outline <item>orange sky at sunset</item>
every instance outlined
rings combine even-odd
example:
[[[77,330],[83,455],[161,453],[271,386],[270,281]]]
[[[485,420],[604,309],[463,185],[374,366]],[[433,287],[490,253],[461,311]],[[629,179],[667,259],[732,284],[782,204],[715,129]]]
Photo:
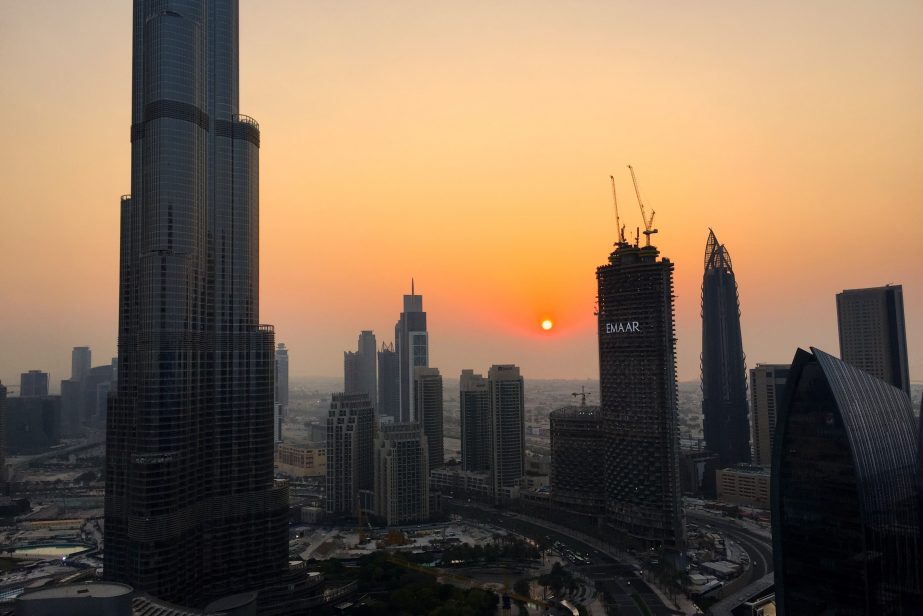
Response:
[[[241,0],[241,110],[261,124],[261,317],[290,348],[292,375],[342,375],[342,351],[354,348],[359,330],[373,328],[380,342],[389,341],[412,276],[429,317],[431,364],[441,369],[449,388],[463,367],[484,371],[493,363],[517,363],[529,377],[598,377],[594,309],[596,267],[604,263],[616,237],[608,175],[615,174],[623,218],[632,232],[641,222],[626,164],[634,165],[646,203],[656,211],[654,243],[675,262],[679,378],[698,379],[701,342],[699,295],[708,226],[730,250],[740,288],[744,345],[748,363],[790,361],[797,346],[813,345],[838,355],[834,294],[842,289],[903,283],[912,380],[923,380],[923,8],[919,1],[863,2],[389,2]],[[54,390],[69,375],[71,346],[91,345],[96,365],[115,355],[119,196],[129,190],[131,3],[126,1],[0,0],[0,108],[5,146],[0,152],[1,222],[0,379],[9,386],[28,368],[51,371]]]

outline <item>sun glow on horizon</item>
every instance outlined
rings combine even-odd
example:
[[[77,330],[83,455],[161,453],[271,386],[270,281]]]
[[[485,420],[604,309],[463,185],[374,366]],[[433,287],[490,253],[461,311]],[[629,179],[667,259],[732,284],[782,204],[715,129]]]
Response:
[[[541,326],[543,330],[547,331],[551,330],[553,326],[553,322],[550,319],[546,319],[542,321]]]

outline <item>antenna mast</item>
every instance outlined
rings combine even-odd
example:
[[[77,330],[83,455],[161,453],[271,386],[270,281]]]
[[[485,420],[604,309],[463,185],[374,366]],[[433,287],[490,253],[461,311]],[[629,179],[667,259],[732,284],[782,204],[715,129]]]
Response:
[[[646,246],[650,246],[650,236],[658,232],[656,228],[652,228],[655,212],[653,209],[649,218],[646,215],[645,208],[640,193],[632,165],[628,165],[631,174],[635,192],[640,208],[645,229],[644,234],[646,237]]]

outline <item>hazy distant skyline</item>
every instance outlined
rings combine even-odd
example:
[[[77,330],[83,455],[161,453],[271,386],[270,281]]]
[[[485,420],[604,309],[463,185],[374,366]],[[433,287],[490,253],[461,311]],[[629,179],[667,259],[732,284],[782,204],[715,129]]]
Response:
[[[632,233],[641,220],[625,165],[634,164],[647,206],[656,210],[654,243],[675,263],[679,379],[698,379],[701,346],[700,289],[708,226],[729,248],[740,288],[743,340],[748,365],[790,362],[797,346],[815,346],[838,356],[835,295],[839,290],[903,284],[911,380],[923,381],[923,245],[918,238],[923,216],[923,74],[923,4],[910,0],[885,3],[831,2],[644,4],[621,2],[318,3],[241,1],[241,110],[261,123],[261,322],[275,324],[278,340],[290,347],[292,376],[342,374],[342,356],[361,330],[373,329],[380,343],[390,341],[412,276],[426,303],[431,357],[450,385],[464,367],[483,373],[493,363],[515,363],[525,378],[598,378],[595,321],[596,267],[605,263],[616,237],[608,175],[615,174],[623,219]],[[17,387],[21,371],[49,370],[54,390],[69,373],[72,346],[92,346],[95,365],[115,356],[119,195],[129,192],[131,3],[113,0],[86,3],[34,0],[27,3],[0,2],[0,110],[6,121],[6,146],[0,153],[0,211],[3,221],[0,380]],[[550,333],[539,328],[544,317],[556,322]]]

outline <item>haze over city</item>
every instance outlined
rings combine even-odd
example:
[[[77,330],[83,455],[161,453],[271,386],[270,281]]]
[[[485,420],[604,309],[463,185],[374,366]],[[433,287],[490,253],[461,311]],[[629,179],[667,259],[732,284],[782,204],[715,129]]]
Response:
[[[911,379],[923,380],[921,199],[923,144],[923,77],[923,6],[916,2],[734,4],[711,2],[649,6],[633,3],[325,3],[243,1],[241,7],[241,112],[258,118],[261,128],[261,321],[275,324],[277,340],[289,345],[293,375],[337,375],[359,329],[372,329],[387,341],[412,276],[426,298],[433,363],[451,380],[462,368],[514,361],[526,377],[598,377],[594,270],[609,254],[616,234],[608,176],[614,174],[629,235],[642,223],[625,164],[634,165],[646,203],[656,211],[657,245],[675,264],[679,379],[698,379],[701,344],[700,293],[702,260],[709,226],[732,254],[741,296],[743,344],[749,362],[788,362],[799,344],[838,353],[834,294],[846,288],[903,284]],[[0,154],[4,240],[0,334],[8,351],[0,357],[0,379],[11,384],[29,367],[50,371],[55,384],[68,373],[71,346],[90,345],[97,357],[115,356],[119,194],[129,192],[130,2],[65,3],[48,0],[3,4],[0,26],[0,109],[6,121],[7,146]]]

